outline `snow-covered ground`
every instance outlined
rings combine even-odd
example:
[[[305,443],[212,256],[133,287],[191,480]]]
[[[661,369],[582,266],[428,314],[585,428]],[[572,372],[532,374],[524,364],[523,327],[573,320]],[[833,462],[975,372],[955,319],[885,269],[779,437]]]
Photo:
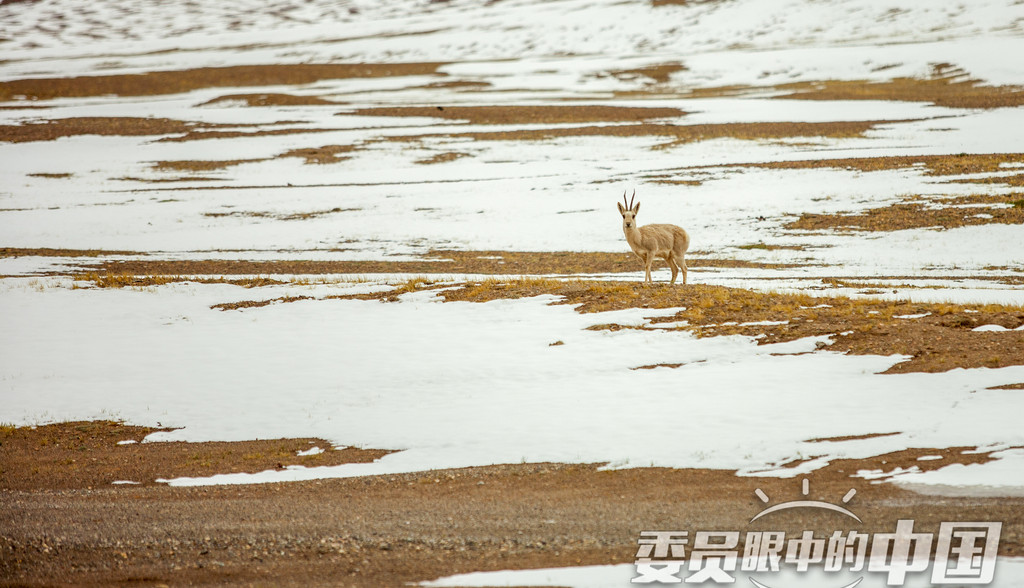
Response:
[[[246,483],[380,474],[497,463],[542,462],[609,462],[609,467],[705,467],[735,469],[747,474],[795,476],[825,465],[831,458],[871,456],[911,447],[982,446],[993,449],[1024,444],[1018,420],[1020,391],[989,388],[1024,381],[1024,367],[960,370],[936,374],[879,375],[904,357],[852,356],[814,351],[820,337],[766,346],[742,335],[699,339],[688,333],[654,328],[613,332],[585,330],[596,323],[647,324],[645,319],[676,312],[639,309],[583,315],[566,305],[550,305],[551,297],[476,303],[440,303],[433,292],[406,294],[399,303],[321,298],[373,289],[374,283],[260,288],[260,299],[303,295],[318,298],[239,311],[211,310],[213,304],[253,298],[254,292],[236,286],[183,283],[144,289],[73,289],[67,280],[3,279],[2,303],[4,419],[27,423],[86,418],[111,418],[183,428],[150,436],[149,441],[192,441],[317,436],[341,445],[402,449],[373,463],[172,480],[171,484]],[[892,432],[900,434],[825,444],[811,439]],[[1024,483],[1012,466],[1001,478],[1005,487]],[[656,363],[684,364],[676,369],[631,370]],[[813,457],[799,467],[776,469],[774,465]]]
[[[172,95],[13,100],[0,109],[0,125],[80,117],[133,116],[233,125],[239,130],[299,129],[296,133],[167,143],[157,137],[75,136],[44,142],[0,143],[0,246],[136,251],[173,259],[404,259],[433,249],[626,251],[614,205],[622,190],[635,188],[644,205],[641,222],[672,221],[687,228],[700,255],[809,266],[788,271],[707,270],[690,279],[755,288],[802,289],[830,275],[934,280],[927,289],[898,290],[896,296],[1022,304],[1024,288],[968,279],[1021,274],[1024,231],[1019,224],[837,235],[784,229],[800,213],[849,212],[891,204],[908,195],[1012,194],[1004,184],[949,184],[919,168],[877,172],[745,168],[741,163],[871,156],[1019,152],[1024,108],[962,109],[913,102],[777,100],[767,90],[742,97],[687,98],[692,89],[813,81],[926,77],[941,63],[991,85],[1024,84],[1024,40],[1024,4],[1010,0],[959,2],[741,0],[674,5],[598,0],[475,2],[194,2],[41,0],[0,5],[0,80],[115,74],[246,64],[439,61],[437,75],[331,80],[300,86],[205,88]],[[403,450],[370,464],[171,481],[176,484],[234,483],[383,473],[520,461],[609,462],[611,466],[723,467],[753,474],[802,456],[859,457],[914,447],[980,446],[994,449],[1023,445],[1020,391],[989,388],[1024,381],[1024,368],[956,370],[938,374],[878,375],[901,358],[814,352],[816,339],[762,347],[745,337],[696,338],[662,330],[587,332],[587,325],[653,317],[653,310],[583,316],[543,299],[448,305],[418,293],[391,305],[351,300],[310,300],[236,312],[210,310],[211,304],[256,297],[352,293],[375,284],[345,282],[248,290],[226,285],[184,283],[139,290],[73,289],[70,280],[25,277],[73,262],[66,258],[0,259],[0,289],[0,420],[18,424],[106,417],[181,428],[149,439],[201,441],[315,435],[343,445]],[[444,133],[524,129],[530,125],[477,125],[442,119],[353,116],[363,106],[456,105],[589,105],[673,107],[689,113],[667,121],[677,125],[761,122],[880,121],[855,138],[715,139],[665,147],[666,137],[569,137],[537,142],[474,140]],[[1019,453],[1003,452],[997,466],[971,466],[929,479],[937,483],[1021,487]],[[309,95],[338,105],[250,107],[211,99],[238,93]],[[359,146],[338,164],[310,165],[283,152],[327,145]],[[161,160],[254,160],[195,175],[153,168]],[[629,71],[667,63],[684,65],[663,83]],[[807,439],[898,431],[899,435],[811,446]],[[469,156],[426,166],[416,161],[452,151]],[[630,370],[658,362],[686,364],[678,369]],[[336,210],[299,221],[270,216]],[[655,177],[701,181],[699,185],[656,184]],[[783,250],[740,249],[756,243],[797,247]]]

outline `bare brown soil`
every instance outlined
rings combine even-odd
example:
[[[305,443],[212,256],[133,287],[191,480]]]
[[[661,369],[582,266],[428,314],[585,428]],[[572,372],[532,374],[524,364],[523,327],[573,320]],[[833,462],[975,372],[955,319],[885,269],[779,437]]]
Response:
[[[341,162],[350,159],[349,155],[357,150],[359,146],[351,145],[328,145],[319,147],[292,149],[275,156],[279,158],[290,157],[302,158],[306,164],[328,164]],[[240,160],[187,160],[159,161],[154,163],[153,169],[160,171],[177,171],[200,172],[217,170],[241,164],[267,161],[267,159],[244,159]],[[209,138],[206,133],[193,133],[186,136],[192,139],[198,139]],[[233,136],[252,135],[253,133],[234,132]],[[227,137],[223,131],[218,134],[222,138]],[[287,132],[299,132],[293,130]],[[195,177],[189,177],[190,181]]]
[[[204,216],[216,218],[229,217],[268,218],[279,220],[289,221],[310,219],[327,215],[362,210],[359,208],[343,208],[338,207],[330,209],[320,210],[286,214],[260,211],[246,211],[214,212],[204,213]]]
[[[323,164],[336,163],[350,159],[346,154],[356,151],[357,147],[353,145],[328,145],[315,148],[304,148],[289,150],[278,157],[298,157],[304,159],[305,163],[310,164]]]
[[[13,80],[0,83],[0,101],[20,100],[47,100],[55,98],[111,95],[130,96],[173,94],[204,88],[309,84],[320,80],[420,75],[440,75],[437,70],[441,63],[407,63],[379,64],[366,63],[362,64],[304,64],[215,67],[153,72],[141,74],[107,75]]]
[[[89,250],[75,249],[41,248],[24,248],[0,247],[0,258],[5,257],[18,257],[29,256],[52,257],[86,257],[119,256],[125,255],[136,256],[142,256],[146,254],[140,252],[111,250],[105,250],[87,249]]]
[[[16,490],[96,488],[110,485],[116,481],[130,481],[142,485],[154,485],[158,479],[207,476],[219,473],[240,472],[252,473],[298,465],[310,467],[374,461],[390,452],[352,448],[335,449],[331,443],[320,439],[283,439],[235,442],[188,443],[178,442],[141,443],[148,434],[169,429],[135,426],[109,421],[59,423],[29,428],[0,427],[0,489]],[[320,447],[325,452],[301,457],[296,453]],[[117,443],[130,440],[136,443],[121,445]]]
[[[83,269],[100,273],[119,274],[177,276],[188,275],[210,275],[339,274],[400,273],[470,273],[508,275],[621,273],[638,271],[643,268],[632,253],[471,251],[438,250],[429,253],[420,261],[319,261],[167,260],[134,259],[122,260],[102,260],[84,265]],[[740,267],[774,269],[797,266],[751,262],[739,260],[686,257],[689,267]],[[22,250],[27,255],[36,250]]]
[[[416,160],[415,163],[423,165],[430,165],[442,163],[445,163],[470,156],[470,154],[462,152],[442,152],[427,158]]]
[[[824,159],[797,161],[786,161],[750,164],[747,166],[780,169],[799,169],[840,168],[867,172],[910,168],[923,165],[927,170],[926,174],[932,176],[958,175],[990,173],[999,171],[1004,164],[1024,164],[1024,153],[958,154],[921,156],[893,156],[862,158]]]
[[[687,68],[682,63],[673,62],[668,63],[639,68],[623,70],[614,70],[608,73],[616,78],[625,79],[630,79],[639,76],[647,78],[653,83],[658,84],[665,84],[669,82],[671,75],[680,71],[685,71]]]
[[[724,0],[651,0],[653,6],[678,5],[684,6],[694,4],[706,4],[720,2]]]
[[[785,225],[786,229],[807,230],[821,230],[825,229],[873,231],[891,231],[920,228],[947,228],[991,224],[1024,224],[1024,194],[1012,194],[1003,196],[976,195],[941,199],[928,199],[918,198],[913,201],[868,210],[853,214],[820,214],[804,213],[796,220]]]
[[[251,107],[274,106],[312,106],[333,105],[337,107],[338,103],[314,96],[307,96],[279,93],[264,93],[262,94],[233,94],[221,96],[208,101],[201,105],[213,105],[225,102],[242,102]]]
[[[912,449],[861,460],[838,460],[806,476],[812,494],[803,497],[798,479],[745,478],[728,471],[647,468],[602,471],[595,465],[541,464],[503,465],[340,480],[227,487],[171,488],[160,485],[116,486],[97,482],[89,468],[55,462],[49,481],[29,472],[37,446],[54,436],[78,444],[79,428],[91,428],[87,449],[72,449],[76,459],[108,464],[109,478],[126,479],[140,467],[151,474],[193,468],[187,454],[153,444],[116,446],[126,429],[117,423],[73,423],[0,432],[0,449],[16,457],[0,485],[0,585],[35,586],[65,584],[85,586],[193,584],[394,587],[469,571],[633,562],[640,530],[757,530],[770,529],[796,534],[812,529],[819,537],[850,526],[836,515],[813,509],[782,510],[760,524],[748,521],[765,507],[753,494],[759,488],[775,503],[808,498],[835,503],[852,488],[858,493],[847,506],[861,518],[860,533],[892,532],[898,519],[914,519],[916,532],[935,532],[942,521],[993,520],[1004,522],[998,553],[1004,556],[1024,555],[1024,498],[933,498],[852,477],[860,470],[933,469],[956,463],[978,463],[991,459],[987,453],[964,454],[964,447]],[[197,453],[227,453],[219,468],[245,465],[245,449],[232,450],[217,444],[182,444]],[[299,447],[309,440],[277,440],[270,443]],[[123,450],[135,447],[138,461],[123,459]],[[917,461],[923,455],[942,455],[941,460]],[[10,438],[18,438],[16,448],[8,449]]]
[[[928,78],[899,78],[883,81],[851,80],[828,80],[801,82],[768,86],[729,86],[683,89],[681,96],[700,98],[737,96],[754,94],[777,93],[775,99],[826,100],[875,100],[925,102],[952,108],[994,108],[1013,107],[1024,104],[1024,87],[1016,85],[1008,86],[991,86],[970,78],[965,72],[948,64],[939,64]],[[662,88],[662,92],[677,93],[680,89]],[[637,93],[626,91],[626,96]],[[658,91],[656,87],[645,92]]]
[[[156,141],[163,142],[183,142],[199,140],[237,138],[267,136],[279,136],[299,134],[309,134],[334,131],[336,129],[324,128],[318,128],[314,129],[302,127],[289,128],[244,130],[218,130],[192,129],[185,133],[162,137]]]
[[[793,93],[777,97],[783,99],[819,100],[880,100],[926,102],[941,106],[953,108],[992,108],[1015,107],[1024,104],[1024,88],[1017,86],[984,86],[977,80],[962,80],[951,76],[929,79],[899,78],[883,82],[829,80],[822,82],[808,82],[780,85],[776,89]]]
[[[503,105],[501,106],[447,106],[425,107],[383,107],[358,109],[344,115],[408,117],[430,117],[484,125],[497,124],[553,124],[599,122],[637,122],[659,119],[677,118],[687,115],[685,111],[674,108],[621,107],[599,105],[577,106],[543,105],[531,106]]]
[[[408,142],[434,137],[467,138],[479,141],[539,141],[567,137],[605,136],[620,137],[662,137],[669,140],[654,148],[668,148],[681,144],[721,138],[731,138],[745,140],[767,140],[800,137],[824,137],[843,138],[858,137],[880,124],[895,124],[902,121],[864,121],[846,122],[839,121],[823,123],[745,123],[680,125],[647,123],[520,130],[430,134],[414,136],[390,136],[389,141]]]
[[[153,164],[153,168],[160,171],[183,171],[196,172],[211,171],[223,169],[237,165],[262,161],[261,159],[238,159],[234,160],[222,160],[218,161],[206,160],[190,160],[158,161]]]
[[[193,123],[163,118],[109,117],[79,117],[75,118],[57,119],[39,123],[31,123],[19,125],[0,125],[0,141],[17,143],[35,141],[50,141],[62,137],[83,135],[139,136],[188,134],[200,128],[207,129],[213,126],[203,123]]]

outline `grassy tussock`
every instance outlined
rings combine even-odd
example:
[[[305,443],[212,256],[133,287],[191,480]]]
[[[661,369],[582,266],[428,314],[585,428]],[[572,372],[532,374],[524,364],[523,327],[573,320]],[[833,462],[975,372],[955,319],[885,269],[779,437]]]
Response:
[[[926,303],[838,297],[817,297],[804,294],[763,292],[709,285],[671,286],[667,284],[644,285],[639,283],[543,279],[523,279],[511,280],[491,279],[443,291],[440,295],[447,301],[458,300],[480,302],[502,298],[516,298],[552,294],[564,297],[558,304],[574,304],[580,312],[598,312],[631,308],[682,308],[676,315],[655,319],[655,323],[687,321],[688,325],[675,328],[692,331],[699,336],[732,334],[763,335],[762,342],[784,341],[807,336],[829,334],[853,330],[867,332],[890,325],[900,326],[907,321],[896,316],[927,314],[937,320],[949,319],[947,326],[958,327],[972,325],[981,320],[1004,321],[1010,326],[1024,319],[1020,308],[997,305],[964,305],[945,303]],[[765,322],[784,323],[778,325],[748,324]]]
[[[138,275],[127,273],[106,273],[90,272],[77,274],[72,277],[76,283],[72,288],[80,288],[79,282],[85,282],[95,288],[141,288],[164,285],[177,282],[191,282],[207,284],[230,284],[250,288],[286,284],[286,282],[264,277],[227,279],[223,277],[216,278],[175,275],[160,275],[156,274]]]

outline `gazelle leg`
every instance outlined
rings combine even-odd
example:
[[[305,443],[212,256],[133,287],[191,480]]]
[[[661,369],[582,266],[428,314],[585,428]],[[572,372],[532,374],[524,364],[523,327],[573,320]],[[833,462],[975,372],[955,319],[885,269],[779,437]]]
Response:
[[[648,254],[645,260],[645,283],[653,282],[651,275],[651,271],[653,263],[655,256],[652,254]]]
[[[670,254],[665,259],[671,269],[672,275],[670,283],[673,286],[678,276],[679,270],[678,265],[675,259],[674,255]]]
[[[682,271],[683,279],[683,285],[686,285],[687,279],[687,266],[684,257],[680,256],[680,267]]]

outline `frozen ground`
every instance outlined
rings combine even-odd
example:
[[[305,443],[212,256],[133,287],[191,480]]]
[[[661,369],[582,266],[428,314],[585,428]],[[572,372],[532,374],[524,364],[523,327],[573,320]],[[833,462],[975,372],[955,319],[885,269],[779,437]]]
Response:
[[[423,2],[186,3],[45,0],[0,5],[0,80],[137,73],[198,67],[280,63],[442,61],[437,75],[331,80],[300,86],[205,88],[178,94],[131,97],[101,96],[4,103],[0,125],[84,117],[156,117],[227,125],[248,132],[290,129],[294,133],[166,143],[158,138],[84,135],[0,146],[0,246],[135,251],[160,259],[407,259],[433,249],[625,251],[615,204],[621,190],[637,188],[643,222],[672,221],[689,229],[695,250],[708,257],[808,266],[784,271],[712,270],[691,273],[692,280],[761,289],[806,289],[828,276],[898,277],[896,296],[1022,304],[1024,292],[1019,283],[995,284],[974,278],[1021,276],[1020,224],[842,234],[784,229],[800,213],[850,212],[888,205],[907,195],[1013,194],[1008,185],[950,183],[919,168],[877,172],[745,168],[739,164],[788,160],[1020,151],[1021,108],[963,109],[918,102],[776,100],[768,90],[740,97],[690,98],[693,89],[837,79],[883,81],[906,76],[926,77],[941,63],[991,85],[1024,84],[1024,63],[999,57],[1024,53],[1024,3],[737,1],[674,6],[596,1]],[[0,308],[0,420],[20,424],[72,419],[112,418],[183,428],[149,439],[201,441],[317,435],[343,445],[403,450],[372,464],[171,481],[175,484],[236,483],[370,474],[521,461],[609,462],[612,467],[711,467],[763,474],[792,459],[870,456],[909,447],[1022,446],[1020,391],[989,388],[1024,381],[1024,368],[958,370],[937,374],[877,375],[900,359],[815,352],[815,339],[764,347],[745,337],[706,338],[653,330],[596,333],[584,327],[612,320],[535,300],[445,305],[423,295],[409,295],[398,304],[317,299],[223,314],[209,305],[253,296],[238,287],[187,283],[139,290],[74,289],[70,279],[24,277],[74,263],[67,257],[0,259]],[[452,120],[351,115],[364,106],[457,105],[671,106],[690,113],[668,121],[678,125],[771,122],[880,121],[858,138],[715,139],[665,147],[666,137],[568,137],[546,141],[473,140],[444,134],[533,128],[529,125],[475,125]],[[1020,487],[1018,453],[1005,452],[997,465],[971,466],[915,483]],[[338,105],[249,107],[238,101],[206,103],[224,95],[270,93],[321,97]],[[312,166],[283,152],[327,145],[359,146],[342,162]],[[373,282],[261,289],[260,297],[349,293],[373,287]],[[177,172],[153,167],[159,161],[255,160],[206,172]],[[663,83],[630,71],[670,63],[684,64]],[[808,439],[890,432],[900,435],[823,444]],[[427,166],[416,161],[454,151],[465,157]],[[684,363],[675,370],[629,370],[656,362]],[[623,314],[641,324],[656,312],[635,310]],[[700,180],[700,185],[668,185],[655,179]],[[740,248],[757,243],[793,247],[776,250]],[[974,178],[1014,174],[1009,166]],[[338,210],[294,221],[288,215]],[[908,279],[928,287],[902,290]]]

